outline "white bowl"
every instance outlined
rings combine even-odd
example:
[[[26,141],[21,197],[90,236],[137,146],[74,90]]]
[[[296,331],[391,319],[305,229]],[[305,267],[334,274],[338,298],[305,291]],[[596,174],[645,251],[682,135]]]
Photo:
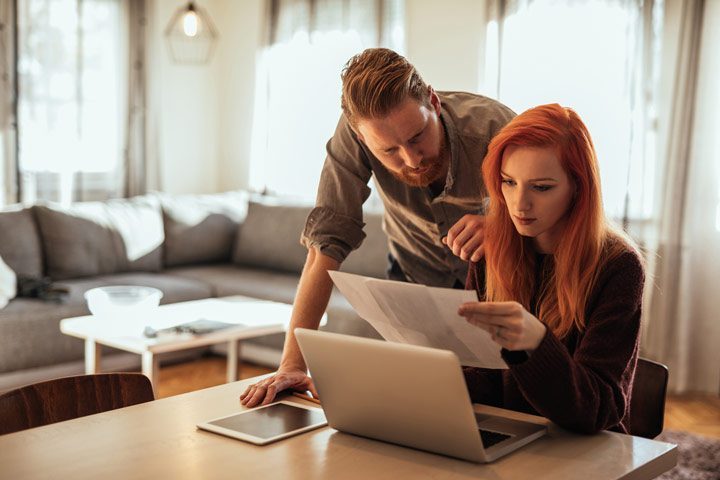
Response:
[[[162,291],[153,287],[139,286],[107,286],[89,289],[84,295],[88,303],[88,308],[92,314],[99,317],[120,318],[130,320],[137,319],[137,315],[147,313],[157,308],[163,295]]]

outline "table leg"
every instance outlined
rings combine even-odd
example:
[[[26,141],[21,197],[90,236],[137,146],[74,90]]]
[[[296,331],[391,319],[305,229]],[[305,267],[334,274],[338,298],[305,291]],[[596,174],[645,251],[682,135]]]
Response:
[[[227,382],[233,382],[238,380],[239,376],[239,369],[238,364],[240,352],[240,342],[236,340],[232,340],[228,342],[227,351]]]
[[[87,338],[85,341],[85,374],[94,374],[99,372],[101,367],[101,346],[95,342],[93,338]]]
[[[151,352],[146,351],[142,353],[142,373],[149,378],[153,387],[154,392],[157,399],[157,382],[159,378],[159,362],[158,357]]]

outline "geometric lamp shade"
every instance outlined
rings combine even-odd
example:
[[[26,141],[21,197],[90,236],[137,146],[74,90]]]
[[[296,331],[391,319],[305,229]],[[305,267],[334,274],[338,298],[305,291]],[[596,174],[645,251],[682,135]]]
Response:
[[[171,57],[175,63],[186,64],[203,64],[209,61],[212,55],[218,34],[210,17],[205,10],[190,1],[187,5],[178,9],[170,20],[165,32]]]

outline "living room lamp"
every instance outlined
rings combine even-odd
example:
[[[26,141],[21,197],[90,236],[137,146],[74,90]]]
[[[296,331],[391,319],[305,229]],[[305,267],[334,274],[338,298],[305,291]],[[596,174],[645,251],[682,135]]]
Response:
[[[165,31],[171,57],[175,63],[184,64],[204,64],[210,60],[218,34],[210,17],[205,10],[198,6],[194,1],[190,1],[174,13]]]

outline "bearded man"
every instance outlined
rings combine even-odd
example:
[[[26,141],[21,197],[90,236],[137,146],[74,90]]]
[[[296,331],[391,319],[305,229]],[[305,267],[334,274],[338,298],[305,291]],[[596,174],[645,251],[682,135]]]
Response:
[[[309,251],[299,284],[280,366],[276,374],[249,387],[239,398],[245,406],[270,403],[278,392],[289,388],[316,393],[293,333],[296,327],[317,329],[330,297],[333,284],[327,272],[338,268],[351,251],[359,247],[364,238],[362,205],[370,194],[369,181],[372,176],[384,204],[384,229],[388,237],[390,254],[389,278],[434,286],[464,288],[468,260],[477,261],[482,257],[484,200],[481,167],[490,139],[515,115],[509,108],[492,99],[464,92],[436,92],[424,82],[412,64],[392,50],[377,48],[366,50],[350,59],[342,72],[342,114],[335,132],[327,145],[327,156],[321,175],[315,208],[309,214],[301,239]]]

